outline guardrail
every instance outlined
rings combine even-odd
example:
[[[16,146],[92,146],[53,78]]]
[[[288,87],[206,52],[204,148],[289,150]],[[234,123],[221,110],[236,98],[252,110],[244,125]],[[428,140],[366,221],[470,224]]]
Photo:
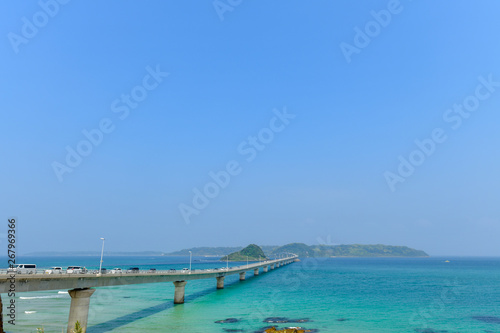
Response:
[[[123,270],[120,272],[113,273],[108,270],[106,272],[102,272],[103,275],[108,275],[131,274],[170,274],[189,273],[191,270],[143,270],[135,271]],[[71,275],[94,274],[99,274],[99,270],[88,270],[85,272],[69,273],[64,270],[64,271],[52,273],[46,273],[46,269],[37,269],[35,273],[26,273],[29,275],[66,275],[73,276]],[[205,272],[211,272],[226,271],[226,268],[220,268],[218,269],[192,269],[191,272],[198,272],[196,273]],[[12,273],[21,274],[4,269],[0,269],[0,275],[10,274]],[[242,266],[233,266],[229,268],[229,270],[237,268],[241,270]]]
[[[246,265],[232,266],[228,268],[225,267],[221,268],[196,269],[188,270],[166,269],[168,270],[154,270],[150,269],[142,270],[123,270],[120,272],[111,272],[115,270],[111,270],[107,269],[102,275],[115,275],[138,274],[150,275],[155,274],[170,274],[174,275],[196,273],[204,273],[229,272],[232,270],[239,270],[243,268],[248,268],[250,269],[267,265],[268,264],[270,265],[285,259],[277,259],[275,260],[263,261]],[[64,276],[87,275],[95,275],[99,274],[99,269],[88,269],[84,268],[86,272],[77,272],[69,273],[65,270],[58,272],[47,273],[46,271],[52,268],[37,268],[35,273],[27,273],[27,275],[52,275],[57,276],[61,275]],[[0,276],[15,273],[7,269],[0,269]],[[15,274],[21,274],[20,272]],[[293,257],[288,259],[293,259]]]

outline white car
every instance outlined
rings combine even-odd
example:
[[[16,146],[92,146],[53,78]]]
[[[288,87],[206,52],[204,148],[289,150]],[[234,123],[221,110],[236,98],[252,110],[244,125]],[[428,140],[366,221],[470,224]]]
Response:
[[[85,267],[77,266],[68,266],[67,270],[66,271],[67,274],[83,274],[87,273],[87,269]]]
[[[52,267],[49,269],[45,270],[45,274],[62,274],[63,272],[63,271],[62,267]]]
[[[111,272],[109,273],[114,274],[120,274],[122,273],[122,269],[120,268],[115,268],[109,271]]]
[[[18,267],[12,268],[8,268],[7,273],[27,274],[36,274],[37,270],[36,268],[36,264],[20,264],[16,266]]]
[[[185,273],[189,272],[189,269],[188,268],[184,268],[180,271],[183,273]]]

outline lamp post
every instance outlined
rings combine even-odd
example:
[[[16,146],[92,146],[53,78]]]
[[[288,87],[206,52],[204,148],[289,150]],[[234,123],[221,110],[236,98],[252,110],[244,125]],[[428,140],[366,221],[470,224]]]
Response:
[[[192,251],[189,251],[190,255],[190,261],[189,270],[189,274],[191,274],[192,260]]]
[[[247,258],[247,269],[249,265],[248,260],[248,256],[246,256]]]
[[[228,259],[229,255],[227,255],[226,258],[227,266],[226,267],[227,272],[228,270]]]
[[[101,258],[100,262],[99,275],[100,277],[102,269],[103,255],[104,244],[105,238],[99,238],[103,241],[102,243]]]

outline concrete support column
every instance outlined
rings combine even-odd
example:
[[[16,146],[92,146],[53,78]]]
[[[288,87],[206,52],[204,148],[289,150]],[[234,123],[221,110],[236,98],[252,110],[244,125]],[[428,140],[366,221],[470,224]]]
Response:
[[[187,281],[177,281],[173,282],[174,286],[175,286],[174,299],[174,304],[183,304],[184,302],[185,290],[185,286],[187,283]]]
[[[268,266],[264,266],[263,268],[263,272],[268,272]]]
[[[69,290],[68,292],[71,297],[70,311],[69,316],[67,331],[67,333],[71,333],[75,327],[76,322],[78,321],[83,330],[82,332],[85,333],[87,328],[88,315],[89,309],[90,299],[91,295],[95,292],[95,289],[90,289],[87,288],[83,289],[77,289]]]
[[[259,268],[255,268],[257,269],[254,269],[254,276],[260,275],[259,274]]]
[[[275,264],[271,264],[270,267],[271,270],[274,270],[275,268]]]
[[[240,273],[239,274],[239,279],[240,281],[244,281],[246,276],[246,272],[242,272]]]
[[[217,280],[217,289],[224,289],[224,282],[225,276],[221,276],[216,278]]]

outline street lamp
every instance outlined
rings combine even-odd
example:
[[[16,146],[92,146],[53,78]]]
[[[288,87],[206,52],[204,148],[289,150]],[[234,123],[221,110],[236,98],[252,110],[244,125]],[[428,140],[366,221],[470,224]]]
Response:
[[[248,256],[246,256],[247,258],[247,269],[249,264],[248,263]]]
[[[190,255],[190,259],[189,272],[191,275],[191,269],[192,265],[191,267],[192,257],[192,251],[189,251]]]
[[[99,272],[99,276],[101,275],[102,267],[103,258],[103,254],[104,244],[105,238],[99,238],[103,241],[102,245],[101,256],[100,265]]]
[[[226,270],[228,270],[228,259],[229,255],[226,256],[227,261],[226,259],[227,263]]]

